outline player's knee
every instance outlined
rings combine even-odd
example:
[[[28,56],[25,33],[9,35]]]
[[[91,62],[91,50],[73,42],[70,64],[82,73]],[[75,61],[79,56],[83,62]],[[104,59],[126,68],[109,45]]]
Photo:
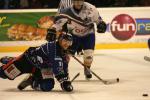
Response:
[[[91,49],[87,50],[84,50],[84,63],[87,65],[91,65],[91,64],[93,60],[93,50]]]
[[[43,91],[48,92],[46,91],[51,91],[54,87],[55,81],[54,83],[54,79],[43,79],[40,83],[40,89]]]

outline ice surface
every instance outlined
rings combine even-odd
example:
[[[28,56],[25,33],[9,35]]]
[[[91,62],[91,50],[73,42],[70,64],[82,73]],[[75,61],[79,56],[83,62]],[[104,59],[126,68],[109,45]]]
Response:
[[[74,90],[72,93],[62,92],[58,82],[56,82],[55,88],[50,92],[44,92],[34,91],[29,86],[26,90],[22,91],[17,90],[17,84],[26,76],[24,75],[23,75],[17,78],[13,81],[0,79],[0,100],[150,100],[150,66],[150,62],[144,61],[144,59],[143,59],[145,55],[149,56],[150,54],[149,50],[147,49],[123,49],[118,50],[101,50],[95,51],[94,61],[92,66],[92,70],[96,73],[102,78],[106,79],[110,79],[119,77],[120,78],[120,82],[116,84],[109,85],[105,85],[99,81],[93,76],[93,80],[89,81],[85,81],[84,78],[83,71],[83,67],[76,61],[72,58],[71,60],[69,69],[71,78],[80,71],[80,76],[73,82]],[[21,53],[0,53],[0,57],[5,56],[16,56],[20,54]],[[145,97],[141,96],[145,93],[149,94],[149,96]],[[82,57],[77,57],[81,60],[82,60]]]

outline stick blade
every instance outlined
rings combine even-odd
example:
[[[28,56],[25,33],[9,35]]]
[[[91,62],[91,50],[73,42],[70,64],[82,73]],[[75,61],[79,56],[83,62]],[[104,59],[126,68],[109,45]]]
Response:
[[[118,78],[114,79],[107,79],[102,82],[106,85],[108,85],[118,83],[120,80],[121,79]]]

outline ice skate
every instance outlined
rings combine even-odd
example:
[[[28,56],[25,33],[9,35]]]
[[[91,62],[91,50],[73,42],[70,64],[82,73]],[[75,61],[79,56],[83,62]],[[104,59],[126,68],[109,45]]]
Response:
[[[17,88],[20,90],[22,90],[26,88],[27,86],[31,85],[33,81],[33,77],[32,74],[30,74],[26,76],[25,79],[22,80],[20,84],[19,84]]]
[[[88,80],[92,78],[92,74],[91,74],[90,70],[89,70],[86,68],[84,68],[84,74],[86,79]]]

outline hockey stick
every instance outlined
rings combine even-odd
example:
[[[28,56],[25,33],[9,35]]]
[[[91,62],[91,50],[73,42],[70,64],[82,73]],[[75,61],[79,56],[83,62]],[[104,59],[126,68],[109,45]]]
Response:
[[[79,73],[78,73],[72,78],[71,83],[81,74]]]
[[[94,72],[90,69],[88,68],[86,68],[88,67],[84,65],[78,58],[73,55],[71,55],[75,60],[79,62],[82,66],[88,70],[96,77],[104,84],[106,85],[109,84],[118,83],[119,82],[119,78],[107,80],[105,80],[100,77]]]
[[[146,56],[144,56],[144,60],[149,61],[150,63],[150,57]]]

